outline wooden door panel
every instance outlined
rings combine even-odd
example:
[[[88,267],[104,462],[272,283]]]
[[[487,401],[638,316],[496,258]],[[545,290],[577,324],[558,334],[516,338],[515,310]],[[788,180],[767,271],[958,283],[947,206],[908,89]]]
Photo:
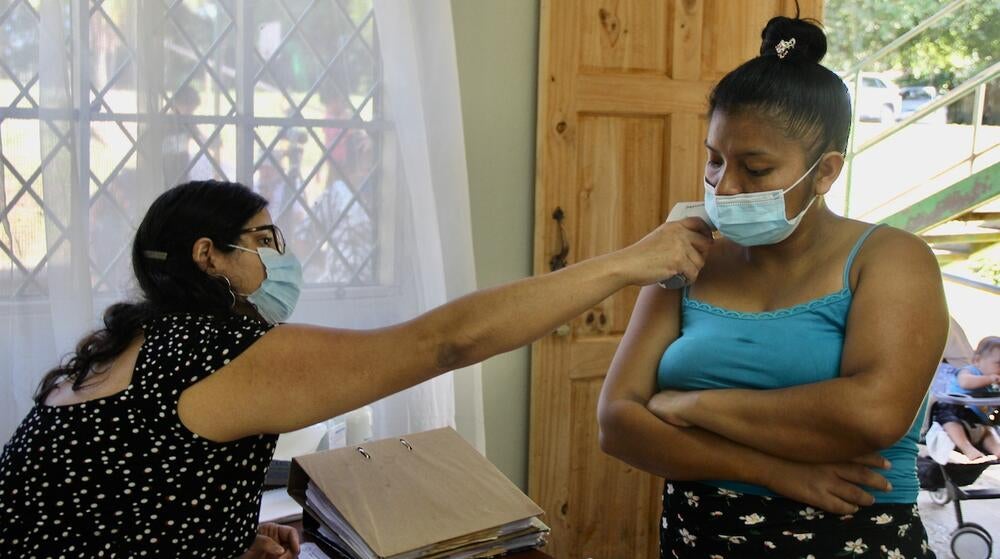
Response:
[[[662,30],[670,27],[670,7],[668,2],[643,0],[580,0],[579,36],[581,59],[581,70],[586,71],[590,69],[611,70],[622,72],[647,72],[663,74],[668,73],[671,54],[669,38]]]
[[[672,36],[672,43],[674,47],[672,54],[672,63],[670,75],[675,80],[695,80],[701,78],[701,64],[703,15],[704,9],[702,0],[684,0],[670,3],[673,9],[672,26],[669,30]]]
[[[621,340],[621,336],[596,337],[581,338],[573,344],[569,351],[570,356],[569,360],[568,377],[573,381],[584,379],[596,378],[603,380],[609,368],[614,352]]]
[[[608,75],[600,74],[584,74],[576,77],[576,105],[581,112],[608,114],[615,113],[630,115],[665,115],[675,113],[685,113],[702,114],[707,108],[707,101],[713,82],[696,80],[682,81],[667,79],[662,76],[639,74]]]
[[[663,221],[662,196],[664,192],[663,167],[665,123],[663,118],[635,118],[599,115],[582,115],[579,120],[576,223],[576,259],[581,260],[604,254],[637,241]],[[578,321],[577,334],[620,334],[624,332],[632,308],[638,295],[638,288],[628,288],[611,297]]]
[[[701,77],[715,83],[728,72],[757,54],[760,49],[760,33],[769,19],[779,14],[791,16],[795,15],[795,0],[751,0],[736,2],[729,0],[703,0],[704,18],[702,29],[702,64]],[[799,2],[802,17],[808,17],[818,20],[823,16],[823,2],[816,0],[803,0]]]
[[[702,63],[701,76],[711,81],[717,81],[725,74],[757,53],[760,43],[760,31],[769,17],[776,14],[780,0],[756,0],[745,2],[734,2],[730,0],[703,0],[702,55]],[[747,21],[760,22],[760,25],[748,26]],[[748,18],[757,13],[766,14],[762,17]],[[716,48],[723,42],[727,48]]]
[[[704,141],[707,135],[708,120],[703,114],[693,113],[677,113],[670,116],[670,122],[667,154],[665,155],[668,181],[668,185],[663,212],[664,217],[673,205],[682,201],[696,201],[704,198],[704,167],[706,156]]]
[[[655,523],[636,523],[635,517],[648,518],[659,514],[662,481],[602,453],[599,448],[597,420],[595,412],[602,384],[601,379],[574,380],[572,387],[573,422],[570,471],[572,472],[567,514],[573,518],[573,529],[577,536],[571,544],[568,556],[577,558],[598,557],[633,558],[648,557],[651,551],[655,554],[658,535]]]
[[[769,19],[780,14],[791,16],[795,15],[795,0],[702,0],[703,8],[702,45],[702,66],[701,77],[715,83],[727,73],[750,58],[758,54],[761,41],[760,31]],[[822,16],[822,2],[818,0],[803,0],[799,2],[802,17],[809,17],[819,20]]]
[[[529,461],[529,496],[545,510],[543,520],[550,527],[552,536],[545,551],[560,559],[568,558],[568,544],[576,539],[570,519],[568,505],[571,476],[568,471],[571,437],[571,386],[569,376],[558,373],[569,369],[568,342],[564,339],[548,339],[533,345],[531,389]]]

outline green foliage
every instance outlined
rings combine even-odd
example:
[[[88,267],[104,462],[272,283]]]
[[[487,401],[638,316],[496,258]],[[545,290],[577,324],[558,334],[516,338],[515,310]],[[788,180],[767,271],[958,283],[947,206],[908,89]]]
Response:
[[[1000,286],[1000,262],[984,258],[979,258],[969,261],[968,266],[971,271],[988,283],[996,286]]]
[[[992,63],[1000,51],[1000,0],[975,0],[966,4],[895,52],[867,67],[866,71],[902,71],[903,75],[898,84],[930,84],[944,90],[952,88]],[[830,46],[824,64],[837,71],[845,71],[938,11],[952,0],[911,0],[899,1],[871,0],[827,0],[824,21]]]

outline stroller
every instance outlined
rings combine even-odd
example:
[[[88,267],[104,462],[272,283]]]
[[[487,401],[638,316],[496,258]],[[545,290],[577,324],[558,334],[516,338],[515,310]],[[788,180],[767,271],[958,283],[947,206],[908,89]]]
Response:
[[[998,459],[975,463],[949,463],[941,465],[930,458],[925,446],[918,457],[918,476],[921,488],[929,491],[931,500],[938,505],[954,504],[958,527],[952,532],[950,545],[953,555],[958,559],[987,559],[992,557],[993,536],[979,524],[964,521],[961,505],[962,501],[1000,498],[1000,489],[966,489],[965,487],[974,483],[986,469],[999,463]],[[1000,396],[988,398],[974,398],[946,393],[949,380],[958,372],[958,368],[943,362],[939,367],[931,387],[930,406],[935,402],[950,404],[1000,407]],[[929,414],[924,430],[925,436],[930,423]]]

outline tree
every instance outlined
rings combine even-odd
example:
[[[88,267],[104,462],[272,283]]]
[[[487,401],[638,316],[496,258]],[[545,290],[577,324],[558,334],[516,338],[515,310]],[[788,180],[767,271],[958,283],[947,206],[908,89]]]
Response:
[[[994,62],[1000,50],[1000,1],[973,2],[966,4],[892,53],[863,70],[870,71],[902,71],[901,85],[929,84],[946,91],[961,83]],[[824,21],[829,43],[825,64],[838,71],[845,71],[935,13],[951,0],[911,0],[887,2],[883,0],[827,0]]]

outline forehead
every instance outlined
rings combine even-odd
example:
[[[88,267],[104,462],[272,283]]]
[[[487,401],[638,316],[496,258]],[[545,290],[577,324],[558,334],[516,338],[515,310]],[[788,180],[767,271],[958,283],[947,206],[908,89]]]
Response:
[[[244,224],[243,228],[245,229],[272,224],[272,220],[270,214],[267,209],[262,209]]]
[[[787,155],[789,151],[802,152],[803,148],[801,142],[795,139],[788,138],[783,129],[771,118],[749,111],[730,112],[718,110],[711,114],[707,135],[707,144],[713,148],[724,153],[756,153],[778,155]]]

